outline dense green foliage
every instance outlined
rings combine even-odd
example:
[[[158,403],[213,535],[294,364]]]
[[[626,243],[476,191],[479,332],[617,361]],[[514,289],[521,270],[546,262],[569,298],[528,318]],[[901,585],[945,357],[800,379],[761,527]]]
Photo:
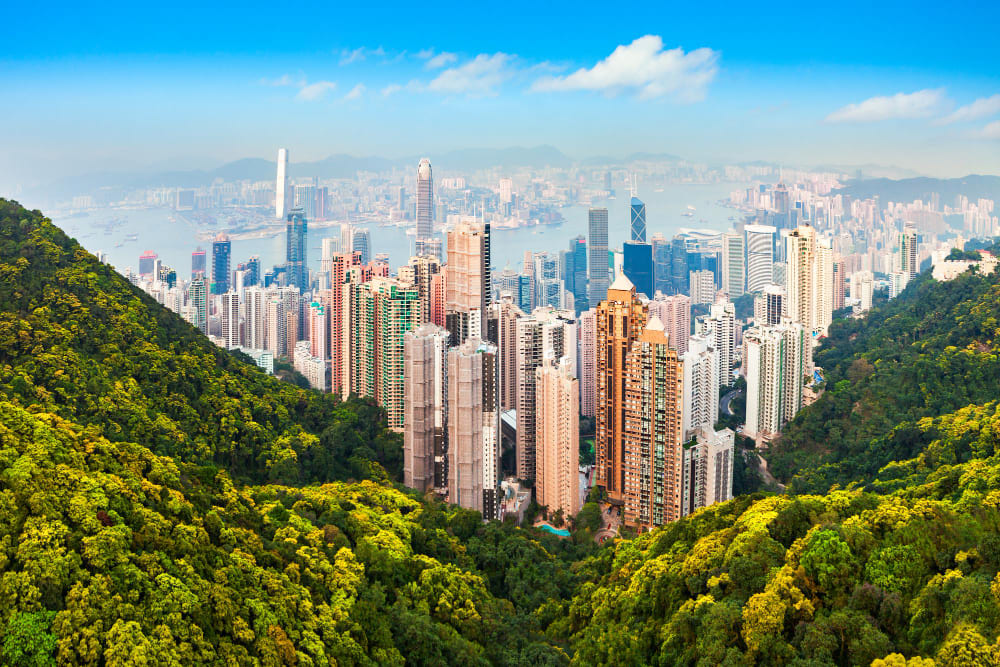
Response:
[[[79,424],[96,426],[109,440],[139,442],[160,454],[174,456],[186,461],[224,465],[234,476],[287,483],[379,476],[369,461],[379,462],[393,475],[401,470],[401,438],[385,429],[381,410],[369,401],[357,399],[341,402],[336,397],[303,390],[275,380],[213,345],[199,332],[87,252],[36,211],[30,213],[12,202],[0,199],[0,398],[53,413]]]
[[[940,665],[991,665],[1000,662],[1000,533],[1000,416],[995,403],[920,422],[918,428],[931,443],[917,459],[884,468],[875,484],[880,493],[841,489],[825,495],[744,496],[632,540],[597,558],[602,575],[581,586],[573,600],[543,611],[551,636],[571,642],[574,664],[733,665],[757,664],[836,665],[905,664],[902,655],[934,656]]]
[[[982,404],[997,397],[1000,379],[1000,276],[968,272],[951,281],[938,283],[927,272],[914,280],[900,296],[874,309],[864,318],[835,321],[815,357],[816,363],[824,369],[825,392],[814,404],[801,410],[767,454],[771,470],[780,479],[791,479],[794,490],[822,493],[833,485],[870,481],[886,463],[915,457],[928,442],[926,433],[916,427],[920,419],[952,412],[970,404]]]

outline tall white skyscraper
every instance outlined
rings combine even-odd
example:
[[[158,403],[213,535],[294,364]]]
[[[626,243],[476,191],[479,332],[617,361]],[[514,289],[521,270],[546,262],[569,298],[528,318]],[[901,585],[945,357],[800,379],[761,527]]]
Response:
[[[596,308],[590,308],[579,316],[579,324],[580,330],[578,368],[580,395],[580,406],[581,414],[588,417],[594,417],[596,413],[597,380],[596,375],[596,351],[597,341]]]
[[[747,225],[744,229],[746,236],[746,265],[747,281],[746,290],[752,292],[759,292],[768,284],[772,283],[774,279],[774,258],[773,251],[776,228],[772,226],[760,225]]]
[[[803,326],[807,331],[825,334],[832,319],[833,303],[833,253],[830,240],[818,237],[815,228],[803,224],[786,235],[786,262],[785,285],[787,304],[785,308],[789,318]]]
[[[278,152],[275,197],[275,208],[276,218],[280,220],[284,220],[287,212],[287,205],[286,198],[288,194],[287,180],[288,150],[282,147]]]
[[[698,304],[713,303],[715,296],[715,280],[713,272],[709,270],[698,270],[689,272],[689,293],[692,304]]]
[[[915,277],[919,273],[918,248],[918,235],[916,230],[912,223],[906,223],[902,232],[899,233],[897,245],[898,249],[898,259],[899,271],[906,275],[906,282]]]
[[[683,493],[681,515],[686,516],[698,509],[732,499],[733,463],[735,452],[735,433],[729,429],[717,431],[710,427],[701,429],[697,433],[694,445],[684,450]]]
[[[766,441],[774,437],[787,422],[792,419],[801,407],[803,384],[806,369],[809,342],[806,331],[800,324],[792,322],[786,318],[780,325],[755,327],[747,330],[745,334],[747,393],[745,435],[757,441]]]
[[[731,231],[722,234],[722,265],[721,269],[722,289],[732,300],[744,293],[746,275],[745,258],[745,242],[744,235],[736,231]]]
[[[733,381],[732,373],[733,355],[735,344],[735,306],[730,302],[724,301],[711,304],[709,315],[700,320],[700,333],[709,334],[713,342],[718,356],[719,386],[724,387],[729,386]]]
[[[221,295],[221,303],[222,309],[221,314],[222,336],[225,345],[227,349],[233,349],[241,345],[239,308],[240,304],[239,296],[237,292],[231,290]]]
[[[536,503],[548,507],[550,514],[562,510],[565,517],[575,516],[580,508],[579,477],[579,391],[573,361],[566,356],[556,365],[553,358],[549,357],[536,370],[536,440],[537,445],[536,462]]]

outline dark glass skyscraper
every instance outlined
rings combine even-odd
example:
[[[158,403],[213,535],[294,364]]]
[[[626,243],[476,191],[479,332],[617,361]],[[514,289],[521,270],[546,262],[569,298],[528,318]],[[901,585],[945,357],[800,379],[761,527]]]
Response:
[[[654,235],[652,242],[652,248],[654,267],[654,291],[659,291],[665,294],[672,294],[671,263],[671,243],[660,235]]]
[[[630,206],[630,226],[631,234],[630,239],[633,241],[646,242],[646,206],[637,196],[632,196]]]
[[[193,278],[200,273],[204,277],[206,273],[207,266],[206,257],[206,252],[199,247],[192,253],[191,264],[191,276]]]
[[[678,236],[672,239],[671,244],[671,274],[672,292],[676,294],[688,294],[689,282],[686,245],[684,239]]]
[[[646,243],[634,241],[630,241],[623,244],[623,270],[625,275],[634,285],[637,293],[646,295],[649,299],[653,297],[653,280],[654,272],[652,250],[652,246]]]
[[[301,208],[295,208],[288,213],[286,228],[286,264],[288,268],[288,284],[293,285],[304,291],[309,288],[306,249],[307,222],[304,212]]]
[[[570,241],[568,256],[573,259],[567,264],[572,266],[572,278],[567,277],[566,288],[574,294],[575,309],[578,314],[589,309],[587,269],[587,242],[585,237],[579,235]]]
[[[212,251],[211,294],[223,294],[229,291],[231,282],[231,243],[227,234],[221,233],[213,240]]]

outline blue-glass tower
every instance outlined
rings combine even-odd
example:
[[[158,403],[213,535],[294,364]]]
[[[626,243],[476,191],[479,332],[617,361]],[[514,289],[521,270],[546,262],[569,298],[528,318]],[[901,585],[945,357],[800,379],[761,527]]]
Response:
[[[302,291],[306,291],[309,287],[309,283],[306,252],[307,221],[303,209],[295,208],[288,213],[286,228],[286,263],[288,274],[288,284],[296,286]]]
[[[623,270],[625,275],[634,285],[637,293],[644,294],[651,299],[654,294],[653,287],[653,280],[654,272],[653,265],[652,246],[646,242],[630,241],[623,244]]]
[[[632,196],[630,206],[630,217],[631,241],[646,242],[646,206],[637,196]]]

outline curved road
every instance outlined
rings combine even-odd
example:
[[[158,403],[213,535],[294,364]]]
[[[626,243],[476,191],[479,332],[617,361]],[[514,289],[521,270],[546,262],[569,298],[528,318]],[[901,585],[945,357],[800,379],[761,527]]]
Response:
[[[742,390],[734,388],[725,394],[723,396],[720,400],[719,408],[721,413],[729,416],[733,416],[731,409],[731,402],[736,396],[742,393]]]

